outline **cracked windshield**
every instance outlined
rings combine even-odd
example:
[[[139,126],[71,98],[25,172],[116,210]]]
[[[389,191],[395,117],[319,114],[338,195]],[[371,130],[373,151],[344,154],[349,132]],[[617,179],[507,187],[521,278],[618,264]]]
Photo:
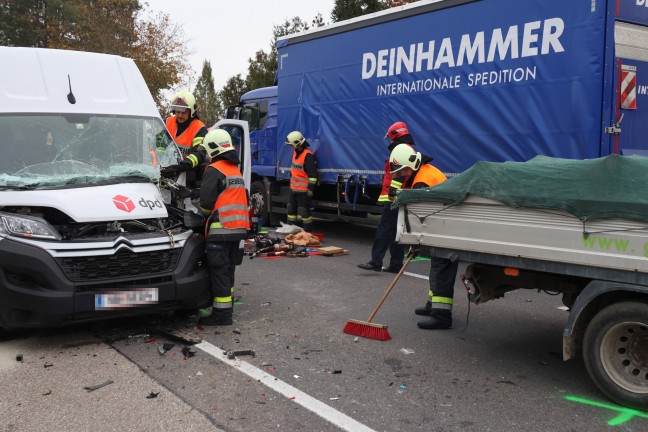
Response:
[[[155,118],[123,117],[105,115],[68,114],[64,115],[24,115],[0,116],[0,146],[3,156],[0,160],[0,188],[35,188],[99,182],[107,183],[126,179],[157,180],[159,176],[159,166],[166,166],[178,163],[180,154],[161,121]]]

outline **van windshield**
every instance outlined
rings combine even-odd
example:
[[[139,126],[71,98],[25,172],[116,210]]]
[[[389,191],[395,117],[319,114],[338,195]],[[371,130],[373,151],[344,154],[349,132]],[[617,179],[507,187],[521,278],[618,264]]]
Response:
[[[0,187],[23,187],[32,188],[101,182],[108,183],[127,177],[133,180],[149,181],[159,179],[160,167],[176,164],[182,158],[160,118],[78,114],[14,114],[0,116]]]

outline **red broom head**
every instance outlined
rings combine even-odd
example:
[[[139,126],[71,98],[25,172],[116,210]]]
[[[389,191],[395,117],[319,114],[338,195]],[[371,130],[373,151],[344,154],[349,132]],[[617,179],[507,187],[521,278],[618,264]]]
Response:
[[[344,333],[376,340],[387,341],[391,339],[391,337],[385,325],[356,320],[349,320],[343,328]]]

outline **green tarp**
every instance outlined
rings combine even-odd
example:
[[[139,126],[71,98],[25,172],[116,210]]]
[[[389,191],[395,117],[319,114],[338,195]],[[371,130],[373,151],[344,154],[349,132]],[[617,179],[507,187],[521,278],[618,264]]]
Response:
[[[562,159],[538,156],[528,162],[479,162],[466,171],[437,186],[424,189],[402,191],[395,202],[395,206],[418,202],[440,202],[448,205],[461,203],[469,194],[495,200],[512,207],[547,209],[562,209],[583,220],[618,218],[648,222],[648,157],[611,155],[603,158],[584,160]]]

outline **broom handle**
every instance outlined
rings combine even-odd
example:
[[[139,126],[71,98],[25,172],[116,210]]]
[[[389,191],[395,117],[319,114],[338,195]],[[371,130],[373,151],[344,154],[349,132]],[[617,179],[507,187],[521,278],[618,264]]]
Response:
[[[382,305],[393,288],[397,282],[407,266],[414,256],[414,252],[412,251],[396,276],[388,288],[383,295],[380,301],[366,321],[370,323],[379,309]]]

